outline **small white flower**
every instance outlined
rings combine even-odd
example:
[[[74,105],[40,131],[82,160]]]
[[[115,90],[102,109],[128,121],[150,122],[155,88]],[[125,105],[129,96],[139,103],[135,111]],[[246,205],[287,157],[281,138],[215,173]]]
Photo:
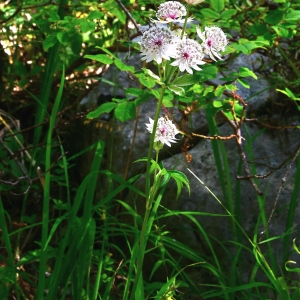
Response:
[[[204,2],[204,0],[185,0],[185,2],[192,5],[196,5],[200,3]]]
[[[141,41],[141,51],[143,56],[142,60],[146,60],[147,63],[155,59],[159,65],[163,59],[169,60],[174,54],[174,44],[176,39],[170,29],[166,27],[153,26],[148,30],[144,32]]]
[[[197,27],[197,32],[198,36],[202,39],[203,43],[202,45],[204,49],[204,54],[209,55],[211,59],[216,61],[215,57],[221,60],[220,53],[221,51],[224,52],[228,42],[227,38],[224,32],[219,28],[215,26],[211,27],[205,27],[204,33],[203,31],[202,33],[199,27]]]
[[[163,144],[165,144],[171,147],[170,143],[174,143],[177,141],[176,140],[175,136],[179,133],[180,133],[177,128],[168,117],[164,116],[166,117],[160,117],[158,120],[157,127],[156,129],[154,142],[158,142],[159,141]],[[151,134],[153,131],[154,119],[153,121],[150,117],[149,120],[150,124],[145,124],[147,129]]]
[[[184,38],[176,45],[175,52],[175,57],[174,55],[175,61],[170,65],[175,66],[179,66],[180,71],[182,72],[186,70],[188,73],[192,74],[193,72],[192,68],[199,71],[202,69],[198,67],[198,65],[202,65],[206,63],[203,61],[204,55],[203,50],[200,44],[196,41],[191,39],[185,38]]]
[[[159,5],[158,10],[156,14],[156,16],[159,21],[154,21],[157,22],[165,23],[174,22],[184,22],[184,17],[182,20],[182,17],[186,16],[187,11],[186,10],[185,6],[180,3],[181,2],[173,1],[169,1]]]

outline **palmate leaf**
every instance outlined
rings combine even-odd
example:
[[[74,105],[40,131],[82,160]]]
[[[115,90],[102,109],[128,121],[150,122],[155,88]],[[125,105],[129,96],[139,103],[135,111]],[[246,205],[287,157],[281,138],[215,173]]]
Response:
[[[168,172],[170,175],[175,181],[177,185],[177,193],[176,198],[178,198],[181,193],[183,186],[184,184],[187,188],[190,195],[190,190],[189,181],[186,175],[183,173],[179,171],[175,170],[169,170]]]

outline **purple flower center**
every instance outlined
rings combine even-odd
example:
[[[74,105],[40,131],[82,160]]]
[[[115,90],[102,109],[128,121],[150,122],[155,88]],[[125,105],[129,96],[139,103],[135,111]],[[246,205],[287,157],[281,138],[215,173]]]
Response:
[[[159,39],[155,41],[154,40],[154,45],[157,46],[162,46],[162,41],[163,40]]]
[[[166,18],[170,18],[174,20],[177,18],[177,15],[173,13],[174,14],[169,13],[171,14],[167,14],[166,17]]]
[[[207,44],[210,48],[212,45],[212,40],[208,39],[207,42]]]
[[[184,51],[183,56],[186,60],[189,59],[190,56],[189,53],[185,52]]]
[[[164,132],[165,134],[167,130],[166,129],[166,128],[163,127],[159,129],[159,131],[163,136]]]

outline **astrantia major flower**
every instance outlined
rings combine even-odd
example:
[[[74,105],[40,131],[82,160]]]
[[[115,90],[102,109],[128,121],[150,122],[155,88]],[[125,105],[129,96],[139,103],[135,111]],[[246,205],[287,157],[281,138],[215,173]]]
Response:
[[[219,28],[215,26],[211,27],[205,27],[205,28],[204,32],[201,32],[200,28],[197,27],[197,33],[203,42],[202,47],[203,45],[204,52],[205,54],[210,56],[211,59],[216,61],[215,57],[221,60],[220,53],[221,51],[224,52],[228,42],[227,38],[224,32]]]
[[[175,38],[171,30],[167,27],[163,27],[153,26],[148,30],[144,32],[141,41],[141,51],[143,56],[142,60],[146,60],[146,62],[153,61],[151,60],[156,60],[159,65],[163,59],[169,60],[172,56],[174,52],[174,48]]]
[[[157,18],[160,21],[157,21],[162,23],[177,22],[184,22],[184,17],[182,20],[182,17],[186,16],[187,11],[186,10],[185,6],[180,3],[181,2],[173,1],[169,1],[159,5],[158,10],[156,14]]]
[[[160,142],[167,145],[171,147],[170,143],[174,143],[177,141],[176,140],[175,136],[179,133],[180,133],[175,125],[166,116],[164,117],[160,117],[158,120],[157,127],[156,129],[154,142]],[[150,124],[145,124],[147,129],[151,134],[153,131],[154,119],[153,121],[150,117],[149,120]]]
[[[204,55],[203,50],[200,44],[196,41],[191,39],[185,38],[183,38],[180,42],[176,44],[175,53],[174,57],[175,61],[170,65],[174,66],[178,66],[181,72],[185,71],[185,69],[188,73],[192,74],[193,72],[192,68],[199,71],[202,69],[198,67],[198,65],[202,65],[206,62],[203,61]]]

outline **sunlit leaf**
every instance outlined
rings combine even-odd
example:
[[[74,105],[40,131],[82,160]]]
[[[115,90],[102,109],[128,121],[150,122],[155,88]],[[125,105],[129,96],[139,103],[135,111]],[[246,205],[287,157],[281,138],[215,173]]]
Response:
[[[85,55],[84,58],[92,59],[93,60],[106,64],[112,64],[113,62],[113,60],[106,55],[104,54],[98,54],[96,55]]]
[[[210,0],[211,7],[216,11],[219,12],[223,10],[224,10],[224,0]]]
[[[123,122],[134,118],[136,114],[136,107],[134,103],[134,102],[123,101],[125,102],[118,104],[115,110],[115,117],[119,120]]]

